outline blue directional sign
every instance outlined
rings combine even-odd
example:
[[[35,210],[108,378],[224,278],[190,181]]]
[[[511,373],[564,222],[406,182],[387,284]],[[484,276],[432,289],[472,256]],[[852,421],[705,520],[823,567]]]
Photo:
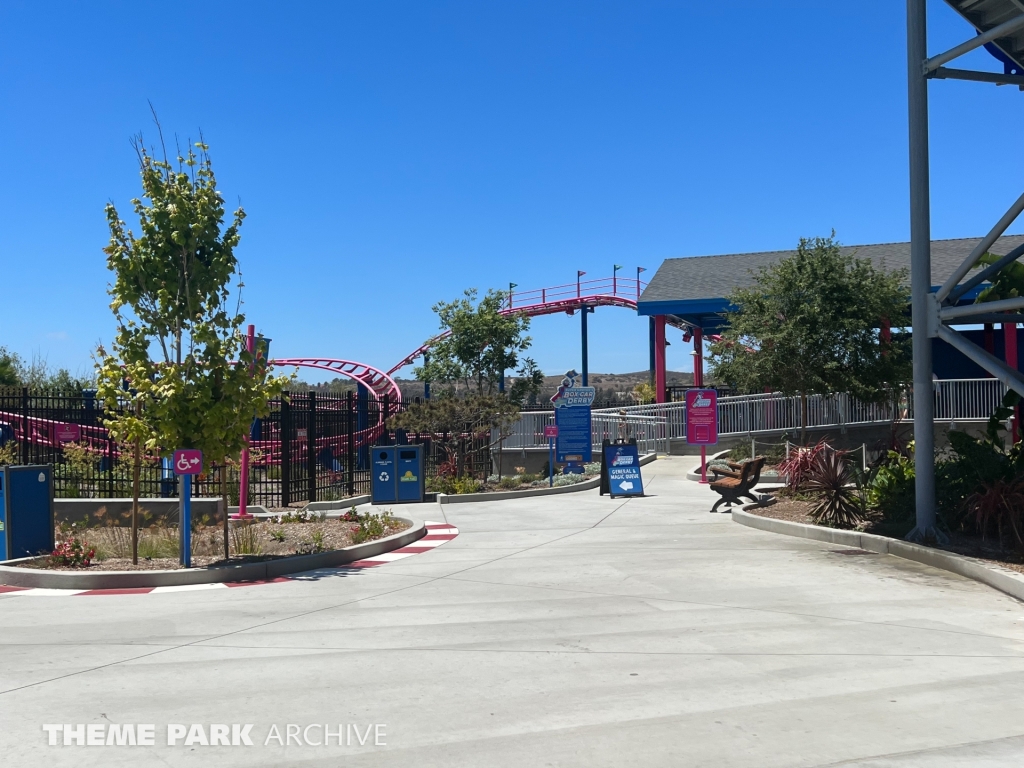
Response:
[[[576,387],[575,382],[577,374],[574,370],[569,370],[565,375],[556,393],[551,399],[554,409],[555,423],[558,428],[556,443],[556,461],[561,462],[584,463],[592,461],[592,442],[591,409],[597,390],[592,387]]]
[[[609,445],[604,448],[609,485],[608,485],[610,497],[637,496],[644,495],[638,450],[636,445],[628,444],[624,445]]]

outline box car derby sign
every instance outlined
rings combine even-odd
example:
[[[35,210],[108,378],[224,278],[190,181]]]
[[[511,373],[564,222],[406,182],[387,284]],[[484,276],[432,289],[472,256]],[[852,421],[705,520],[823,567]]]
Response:
[[[604,447],[604,456],[608,477],[608,492],[611,497],[632,496],[644,496],[638,451],[636,444],[626,444],[624,445],[608,445]]]
[[[690,389],[685,392],[686,420],[686,431],[687,443],[693,445],[715,445],[718,441],[718,426],[717,393],[714,389]]]
[[[555,395],[550,399],[554,409],[555,422],[558,429],[556,441],[556,462],[590,463],[592,456],[591,409],[596,393],[596,388],[576,386],[577,371],[571,369],[565,375]]]

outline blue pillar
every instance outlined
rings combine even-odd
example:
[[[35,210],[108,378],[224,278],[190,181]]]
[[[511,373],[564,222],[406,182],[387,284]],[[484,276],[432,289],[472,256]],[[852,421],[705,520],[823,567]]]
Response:
[[[424,400],[430,400],[431,396],[430,389],[430,381],[426,380],[424,383]],[[423,357],[425,367],[429,363],[429,352],[425,352]]]

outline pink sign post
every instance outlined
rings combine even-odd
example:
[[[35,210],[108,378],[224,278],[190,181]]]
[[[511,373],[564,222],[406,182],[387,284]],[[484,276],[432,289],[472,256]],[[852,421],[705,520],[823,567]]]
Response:
[[[685,392],[686,420],[686,435],[688,444],[701,446],[701,483],[707,483],[706,462],[706,446],[718,444],[718,426],[717,393],[714,389],[690,389]]]

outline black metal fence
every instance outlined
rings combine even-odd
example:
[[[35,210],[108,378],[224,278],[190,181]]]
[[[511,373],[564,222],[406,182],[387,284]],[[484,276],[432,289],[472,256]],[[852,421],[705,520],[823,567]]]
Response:
[[[312,391],[288,394],[270,403],[270,413],[252,424],[247,503],[274,508],[302,505],[308,502],[337,500],[370,492],[370,445],[417,443],[424,445],[426,478],[456,471],[461,460],[463,472],[480,478],[490,473],[489,433],[426,436],[381,428],[381,414],[392,408],[386,397],[380,400],[352,392],[337,394]],[[123,498],[132,495],[132,453],[110,439],[104,422],[117,413],[104,408],[90,392],[69,394],[18,389],[0,389],[0,464],[53,464],[56,497]],[[178,486],[168,458],[143,461],[140,475],[141,497],[175,497]],[[240,494],[239,465],[233,464],[197,478],[194,493],[198,496],[220,496],[222,469],[226,476],[226,491],[232,504],[238,504]]]

